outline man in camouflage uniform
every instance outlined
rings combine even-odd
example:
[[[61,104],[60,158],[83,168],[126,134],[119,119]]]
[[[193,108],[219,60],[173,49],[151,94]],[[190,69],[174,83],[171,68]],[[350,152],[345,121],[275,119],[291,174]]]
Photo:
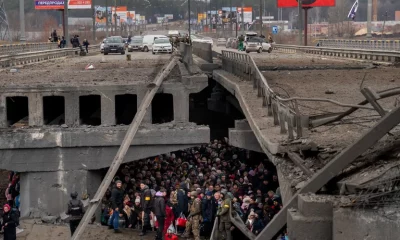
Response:
[[[201,207],[201,201],[197,196],[197,192],[192,190],[191,194],[190,213],[188,217],[188,222],[187,220],[185,231],[182,237],[187,238],[189,237],[190,232],[192,232],[195,240],[200,240],[200,222],[202,222]]]
[[[232,240],[231,230],[232,224],[230,219],[230,215],[231,200],[226,190],[222,190],[224,191],[221,191],[221,196],[223,199],[223,201],[220,206],[218,210],[217,215],[219,218],[219,236],[224,235],[224,239],[227,240]]]

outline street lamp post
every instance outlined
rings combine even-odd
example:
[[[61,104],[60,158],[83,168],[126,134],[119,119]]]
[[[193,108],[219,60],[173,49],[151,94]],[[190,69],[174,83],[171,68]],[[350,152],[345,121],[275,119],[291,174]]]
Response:
[[[26,41],[25,34],[25,19],[24,14],[25,16],[24,9],[24,0],[20,0],[19,2],[20,12],[20,30],[21,34],[20,37],[20,41]]]

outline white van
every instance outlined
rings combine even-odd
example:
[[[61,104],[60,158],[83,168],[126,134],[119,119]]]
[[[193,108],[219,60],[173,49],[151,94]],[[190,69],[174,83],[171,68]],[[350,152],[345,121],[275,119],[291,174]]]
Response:
[[[141,47],[142,51],[147,52],[151,50],[152,50],[152,46],[156,38],[167,38],[167,36],[163,35],[145,35],[143,38],[143,42]]]

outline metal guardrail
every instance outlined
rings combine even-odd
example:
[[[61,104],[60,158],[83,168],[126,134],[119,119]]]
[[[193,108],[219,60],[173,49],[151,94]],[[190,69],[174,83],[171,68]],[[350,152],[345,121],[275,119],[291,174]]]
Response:
[[[400,52],[395,51],[379,50],[356,49],[344,48],[338,48],[318,47],[302,46],[290,45],[274,44],[273,47],[278,50],[288,53],[303,53],[320,55],[341,57],[365,60],[371,60],[387,62],[400,62]]]
[[[400,40],[355,40],[335,39],[320,39],[318,41],[321,47],[347,48],[366,49],[385,50],[389,50],[400,51]]]
[[[29,52],[41,51],[48,50],[57,49],[58,47],[57,43],[27,43],[23,44],[10,44],[0,45],[0,55],[7,55],[20,53]]]
[[[304,133],[304,127],[308,127],[308,116],[303,116],[298,112],[293,111],[287,104],[289,101],[293,101],[296,105],[296,101],[291,100],[287,100],[276,95],[272,89],[269,86],[265,78],[258,68],[253,58],[247,54],[222,50],[222,69],[249,81],[253,82],[253,87],[257,89],[258,93],[258,97],[263,97],[263,106],[267,108],[268,116],[272,116],[274,120],[274,125],[280,125],[280,134],[288,134],[288,138],[292,140],[295,138],[295,133],[297,138],[303,137]]]
[[[40,51],[19,53],[10,55],[6,55],[0,56],[0,68],[10,67],[20,65],[47,60],[52,59],[75,55],[78,50],[78,54],[80,50],[79,48],[72,49],[74,48],[66,48],[64,49],[59,49]],[[99,49],[99,45],[93,45],[88,48],[92,50]]]

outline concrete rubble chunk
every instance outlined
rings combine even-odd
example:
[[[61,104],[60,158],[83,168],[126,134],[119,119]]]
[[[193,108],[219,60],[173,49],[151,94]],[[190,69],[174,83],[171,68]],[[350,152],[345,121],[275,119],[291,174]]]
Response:
[[[42,216],[41,219],[43,223],[55,224],[57,220],[57,217],[55,216]]]

